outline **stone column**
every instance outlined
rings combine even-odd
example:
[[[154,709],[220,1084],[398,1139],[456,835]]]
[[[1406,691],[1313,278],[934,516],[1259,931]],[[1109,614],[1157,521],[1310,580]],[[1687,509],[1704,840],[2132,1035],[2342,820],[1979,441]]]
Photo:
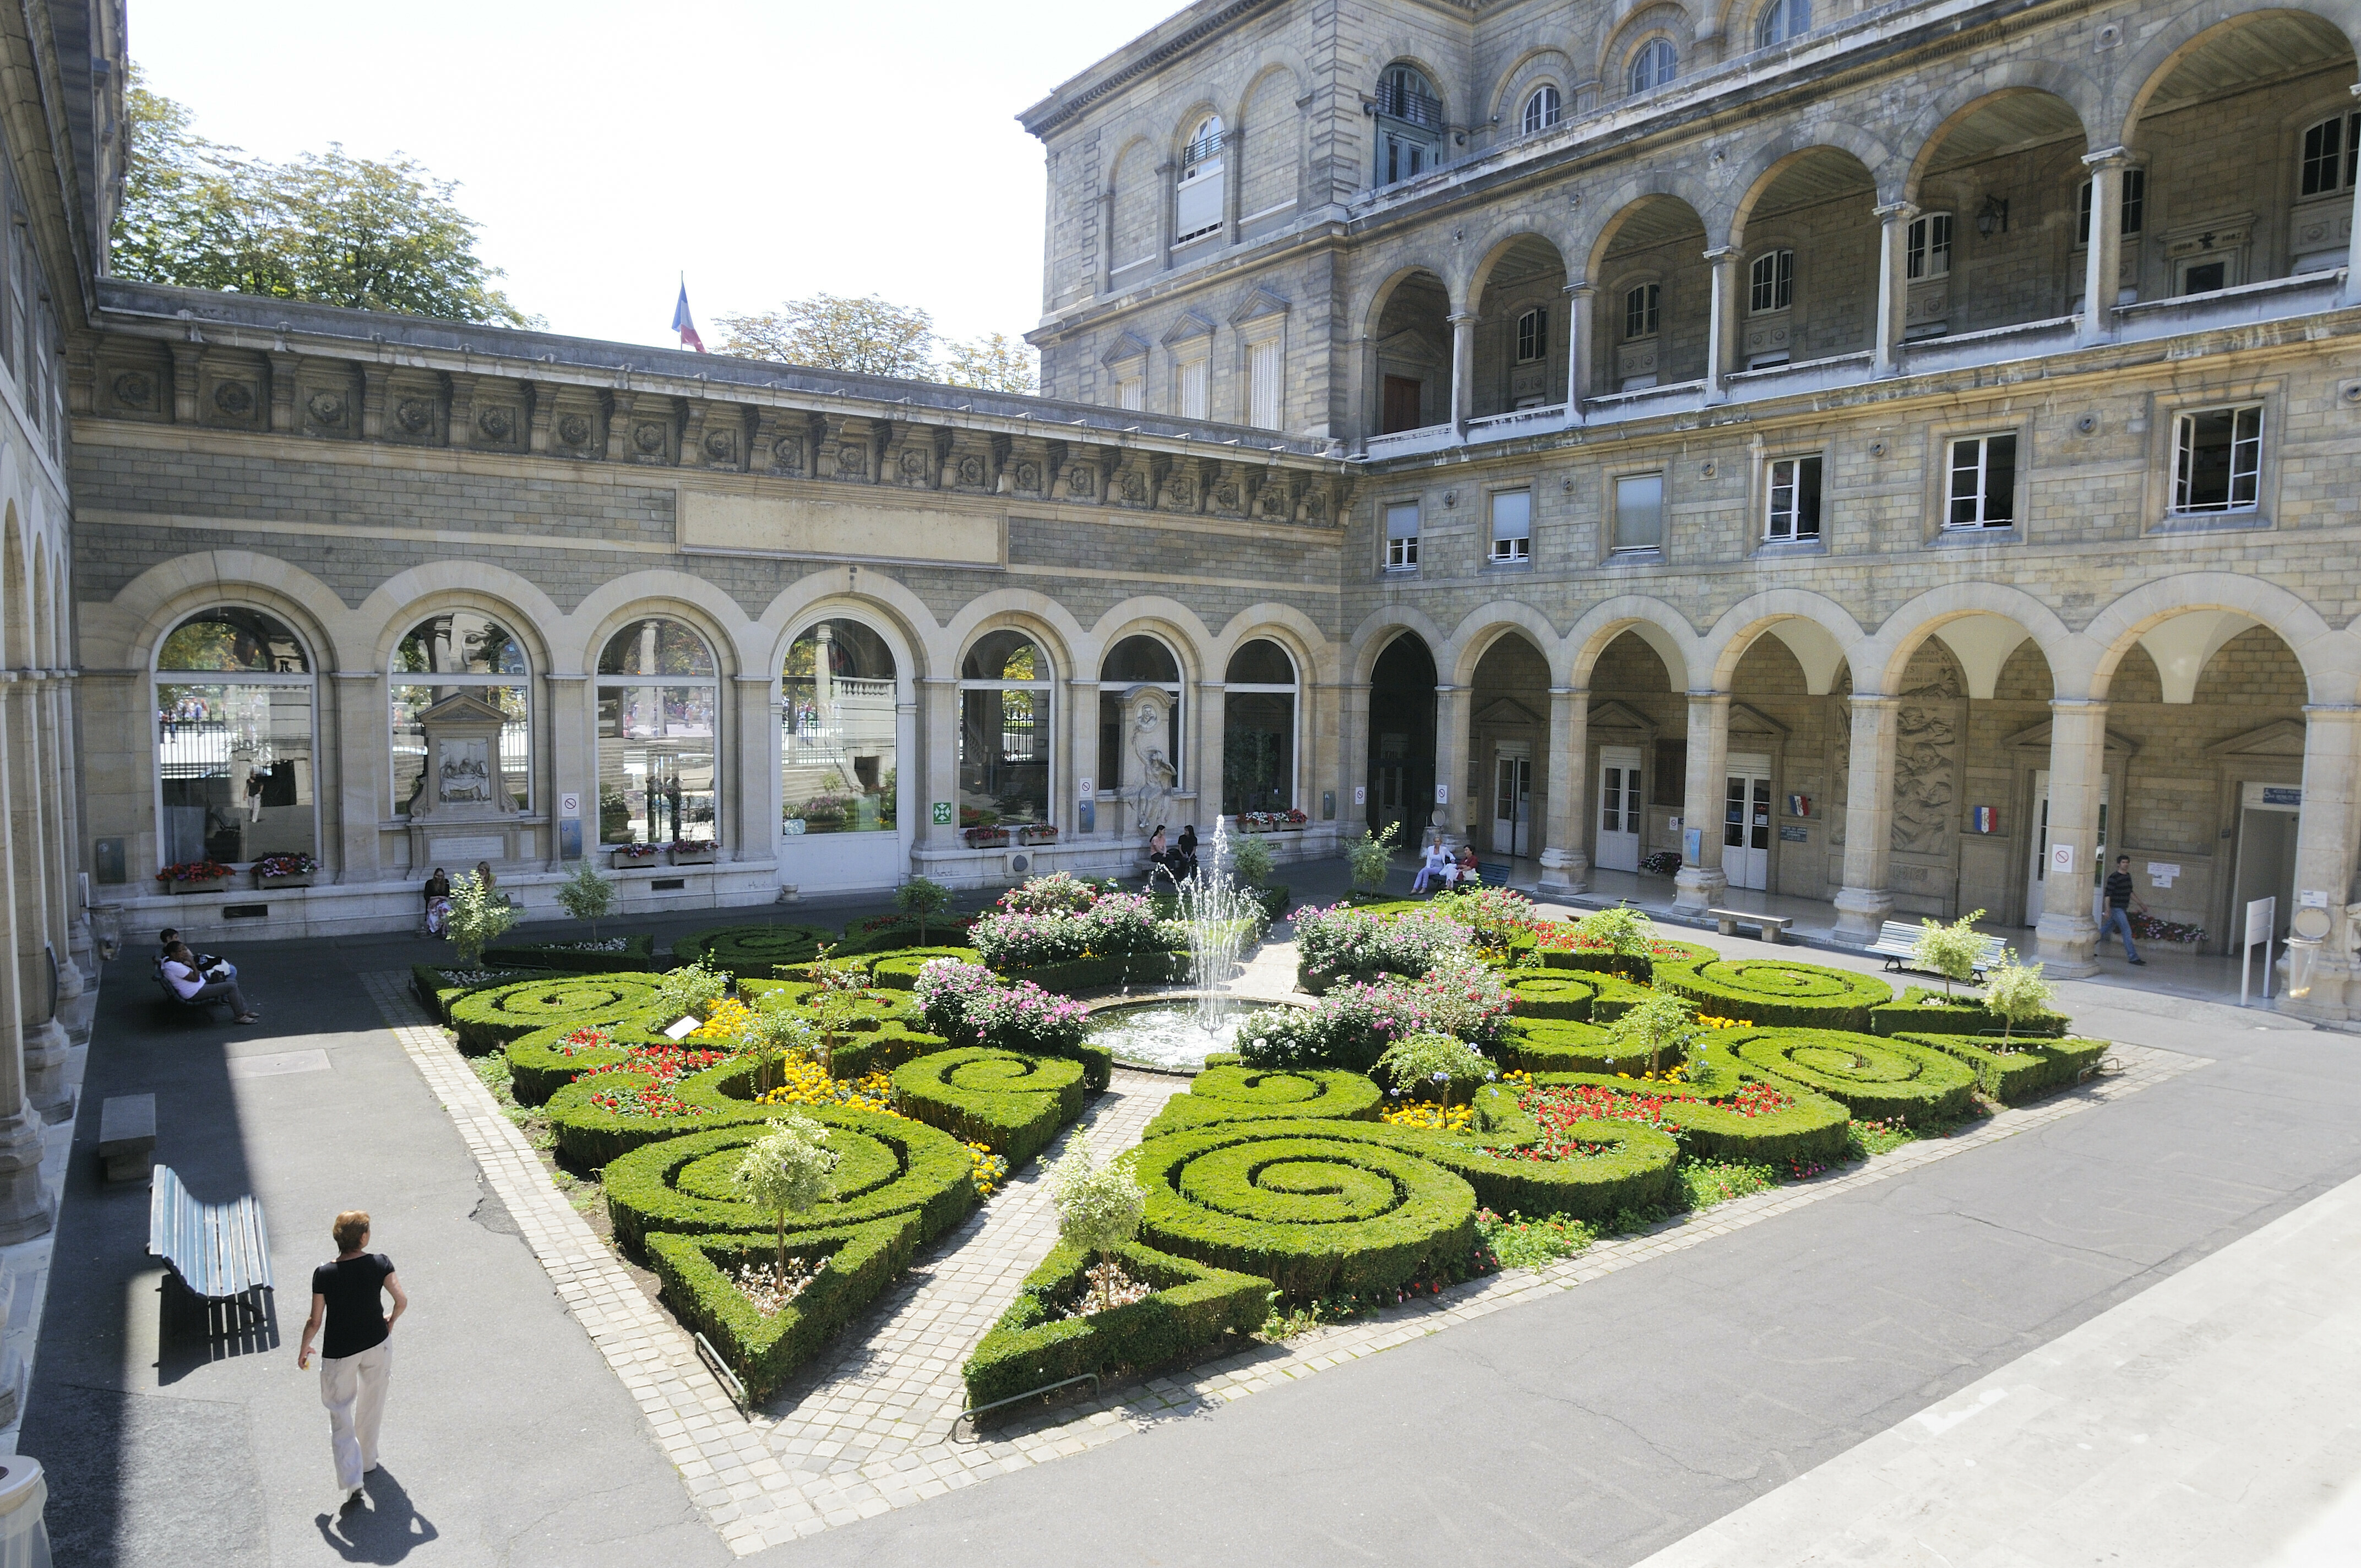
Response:
[[[1374,337],[1364,336],[1356,340],[1356,356],[1361,378],[1361,427],[1356,451],[1366,454],[1368,439],[1383,432],[1382,375],[1381,359]]]
[[[547,813],[553,823],[548,866],[553,871],[563,870],[561,795],[571,792],[581,796],[581,849],[584,859],[598,862],[601,818],[596,749],[597,719],[589,675],[549,674],[543,676],[544,696],[538,715],[536,788],[546,792]]]
[[[922,769],[919,774],[925,781],[925,798],[915,805],[921,815],[917,842],[929,849],[942,850],[960,848],[957,801],[960,707],[957,678],[946,676],[917,677]],[[947,824],[935,821],[933,807],[937,802],[950,805],[951,820]]]
[[[60,671],[53,698],[54,732],[60,737],[63,768],[60,795],[64,821],[63,841],[78,869],[88,870],[79,861],[88,844],[83,830],[81,729],[80,672]],[[69,909],[69,950],[77,967],[94,979],[98,967],[78,879],[72,883],[73,898]]]
[[[2124,171],[2129,154],[2120,145],[2090,153],[2081,159],[2092,174],[2090,236],[2086,252],[2086,274],[2082,313],[2077,337],[2083,343],[2103,342],[2113,336],[2113,313],[2120,285],[2122,245],[2121,215]]]
[[[50,914],[47,935],[57,957],[60,1004],[82,995],[85,988],[83,974],[71,959],[72,933],[80,925],[79,901],[75,895],[75,839],[68,828],[66,804],[71,768],[66,759],[70,731],[62,726],[61,678],[54,672],[44,672],[33,685],[38,727],[41,739],[39,763],[39,820],[49,851],[45,863],[50,879],[46,893]]]
[[[1197,685],[1198,695],[1193,720],[1196,730],[1196,751],[1188,760],[1183,784],[1196,793],[1196,822],[1201,837],[1210,839],[1215,820],[1224,814],[1225,723],[1226,692],[1224,682],[1202,679]],[[1290,781],[1290,803],[1295,805],[1292,785]]]
[[[1727,378],[1739,367],[1735,363],[1740,310],[1737,295],[1739,281],[1737,268],[1741,253],[1736,248],[1723,245],[1703,253],[1712,269],[1705,399],[1710,403],[1727,400]]]
[[[13,1244],[48,1233],[53,1219],[39,1176],[45,1144],[41,1116],[28,1104],[24,1046],[25,987],[20,984],[15,899],[0,899],[0,1245]],[[10,795],[13,775],[12,724],[0,721],[0,865],[16,866],[15,820]]]
[[[323,729],[335,736],[335,767],[332,773],[315,757],[314,789],[321,792],[325,777],[335,777],[338,786],[334,809],[323,814],[335,847],[321,846],[327,873],[321,881],[367,882],[383,876],[379,823],[393,815],[387,737],[388,696],[386,676],[375,671],[336,672],[330,676],[327,710],[322,714]],[[412,867],[412,878],[422,881],[432,868]]]
[[[38,728],[40,722],[35,682],[5,671],[5,697],[6,740],[11,901],[14,916],[14,953],[18,978],[16,1015],[21,1024],[26,1091],[32,1110],[45,1122],[63,1121],[72,1113],[71,1095],[65,1080],[69,1039],[50,1003],[47,919],[47,854],[40,817]]]
[[[1901,374],[1907,298],[1907,232],[1919,209],[1907,202],[1899,202],[1878,206],[1872,210],[1881,224],[1877,308],[1872,359],[1872,377],[1884,378]]]
[[[741,674],[733,678],[735,696],[730,739],[734,741],[738,807],[729,814],[737,840],[718,858],[734,861],[778,863],[781,829],[781,728],[779,687],[775,676]]]
[[[1236,246],[1242,238],[1242,200],[1245,126],[1230,127],[1224,134],[1222,153],[1224,168],[1224,247]]]
[[[1325,701],[1334,704],[1336,748],[1330,773],[1337,788],[1339,834],[1349,839],[1367,828],[1367,799],[1356,802],[1356,792],[1368,788],[1367,752],[1370,695],[1367,684],[1339,683],[1318,687]],[[1328,728],[1307,720],[1302,728],[1305,735],[1317,738]]]
[[[1581,688],[1552,688],[1546,773],[1548,798],[1538,890],[1545,895],[1565,897],[1587,889],[1589,866],[1584,843],[1588,773],[1587,731],[1589,693]]]
[[[1468,687],[1437,685],[1434,782],[1446,799],[1432,803],[1433,824],[1455,838],[1457,828],[1465,826],[1470,804],[1465,799],[1466,762],[1468,748]]]
[[[1894,904],[1888,889],[1899,698],[1858,693],[1850,699],[1850,743],[1848,770],[1843,883],[1834,901],[1838,915],[1835,932],[1839,939],[1867,946],[1875,941]]]
[[[1071,806],[1056,817],[1065,828],[1061,839],[1082,836],[1079,809],[1081,801],[1080,779],[1088,776],[1092,781],[1093,823],[1090,836],[1116,836],[1121,829],[1124,808],[1121,798],[1125,749],[1118,747],[1115,773],[1111,777],[1103,773],[1099,742],[1102,681],[1078,678],[1067,681],[1078,751],[1072,772],[1075,785]],[[1094,799],[1099,791],[1117,793],[1117,799],[1101,803]]]
[[[1451,405],[1448,420],[1457,434],[1464,438],[1472,410],[1475,346],[1474,329],[1479,318],[1471,312],[1456,312],[1448,317],[1453,332],[1452,355]]]
[[[1111,293],[1115,236],[1115,192],[1111,186],[1099,196],[1099,241],[1094,293],[1103,298]]]
[[[2356,1000],[2353,955],[2356,936],[2361,933],[2354,891],[2356,850],[2361,844],[2361,707],[2343,704],[2307,706],[2302,790],[2294,878],[2299,910],[2307,893],[2324,893],[2333,927],[2323,946],[2310,996],[2303,999],[2288,998],[2280,1004],[2288,1011],[2328,1022],[2345,1022]],[[2243,911],[2233,909],[2233,920],[2243,919]]]
[[[2361,304],[2361,182],[2356,182],[2355,203],[2348,246],[2348,259],[2345,281],[2341,290],[2338,302],[2341,307]],[[2349,90],[2355,97],[2361,98],[2361,84],[2356,84]]]
[[[1683,829],[1697,831],[1697,857],[1693,863],[1686,855],[1684,837],[1684,862],[1675,878],[1675,909],[1697,914],[1719,904],[1727,890],[1727,878],[1721,870],[1730,692],[1692,692],[1688,694],[1688,725]]]
[[[1584,403],[1590,393],[1591,368],[1590,358],[1594,349],[1596,286],[1586,280],[1568,283],[1565,291],[1568,298],[1568,367],[1566,399],[1568,422],[1581,422]]]
[[[2073,978],[2096,972],[2093,867],[2104,770],[2106,702],[2088,699],[2059,699],[2052,701],[2052,741],[2049,766],[2048,829],[2040,850],[2049,858],[2037,933],[2037,954],[2051,978]],[[2060,870],[2055,854],[2060,846],[2070,851],[2070,868]]]

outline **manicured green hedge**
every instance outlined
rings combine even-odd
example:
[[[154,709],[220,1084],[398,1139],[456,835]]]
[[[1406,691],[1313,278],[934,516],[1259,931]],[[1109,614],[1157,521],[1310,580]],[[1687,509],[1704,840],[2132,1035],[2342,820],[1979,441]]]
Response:
[[[1316,1299],[1335,1292],[1373,1293],[1456,1265],[1466,1256],[1474,1237],[1475,1192],[1466,1181],[1430,1160],[1369,1135],[1377,1130],[1348,1122],[1307,1120],[1231,1123],[1168,1135],[1144,1143],[1134,1158],[1148,1200],[1141,1240],[1220,1267],[1263,1276],[1291,1299]]]
[[[1547,1019],[1605,1023],[1619,1017],[1648,994],[1646,988],[1617,973],[1604,971],[1529,970],[1513,970],[1506,985],[1515,999],[1515,1015],[1520,1019]]]
[[[1606,950],[1554,949],[1534,946],[1543,968],[1617,974],[1643,984],[1651,980],[1656,967],[1666,964],[1711,961],[1719,956],[1717,950],[1702,945],[1658,937],[1652,941],[1650,957],[1619,955]]]
[[[871,965],[872,982],[882,988],[907,991],[914,987],[919,971],[928,962],[948,959],[963,963],[975,964],[980,962],[974,948],[964,947],[925,947],[903,949],[878,957]]]
[[[1191,955],[1184,950],[1085,958],[1060,963],[995,971],[1007,980],[1030,981],[1047,990],[1067,995],[1084,991],[1166,984],[1189,977]]]
[[[841,1079],[857,1079],[873,1070],[889,1070],[918,1058],[950,1048],[950,1041],[898,1020],[889,1020],[874,1031],[852,1035],[836,1047],[830,1064],[832,1075]]]
[[[837,943],[835,932],[817,927],[782,923],[717,927],[675,939],[672,948],[674,958],[683,964],[703,960],[708,967],[727,971],[741,979],[773,977],[774,965],[808,962],[817,956],[820,946]]]
[[[495,972],[492,979],[460,982],[449,979],[453,973],[479,973],[485,970],[465,970],[456,964],[412,966],[412,972],[413,995],[437,1024],[449,1024],[449,1007],[460,998],[483,990],[555,977],[555,971],[533,970],[504,970]]]
[[[529,968],[572,973],[643,972],[654,969],[653,937],[642,934],[625,937],[620,949],[588,950],[566,944],[497,946],[486,948],[483,957],[487,966]]]
[[[658,1010],[648,1010],[613,1022],[592,1025],[560,1024],[511,1039],[505,1047],[511,1072],[511,1092],[522,1105],[538,1105],[585,1071],[622,1063],[631,1047],[674,1045],[660,1030],[674,1020]],[[563,1042],[581,1027],[600,1027],[614,1043],[606,1048],[588,1048],[568,1055]]]
[[[1478,1091],[1475,1102],[1478,1135],[1475,1137],[1424,1129],[1387,1127],[1384,1135],[1466,1179],[1484,1206],[1497,1212],[1538,1217],[1559,1213],[1583,1220],[1608,1219],[1625,1210],[1645,1212],[1672,1206],[1677,1194],[1679,1143],[1670,1135],[1629,1120],[1576,1123],[1568,1129],[1582,1143],[1602,1146],[1599,1153],[1574,1157],[1532,1159],[1517,1153],[1541,1135],[1537,1122],[1519,1107],[1517,1095],[1504,1085],[1490,1085]]]
[[[1171,1096],[1143,1135],[1146,1138],[1223,1122],[1268,1119],[1376,1121],[1385,1097],[1366,1074],[1331,1069],[1268,1070],[1227,1064],[1208,1066],[1192,1080],[1185,1092]]]
[[[842,942],[833,950],[836,957],[868,955],[881,956],[934,945],[960,946],[965,929],[959,918],[947,914],[929,922],[923,941],[915,920],[864,934],[848,926]]]
[[[1775,1083],[1799,1085],[1841,1102],[1856,1116],[1874,1120],[1900,1119],[1912,1125],[1953,1119],[1967,1112],[1976,1077],[1965,1061],[1941,1048],[1915,1042],[1827,1029],[1775,1028],[1725,1032],[1716,1045],[1731,1052],[1745,1069]]]
[[[1635,1073],[1644,1069],[1645,1056],[1634,1054],[1631,1046],[1609,1046],[1605,1026],[1569,1020],[1521,1018],[1510,1025],[1492,1055],[1503,1068],[1536,1073]]]
[[[749,1121],[760,1124],[779,1113],[778,1109],[753,1105],[748,1089],[757,1064],[754,1058],[741,1057],[682,1079],[673,1089],[685,1109],[681,1114],[656,1116],[615,1112],[594,1102],[598,1095],[634,1095],[653,1080],[637,1072],[609,1072],[577,1078],[555,1090],[543,1108],[562,1158],[580,1168],[596,1169],[652,1143]]]
[[[648,1008],[653,1002],[659,978],[646,974],[620,973],[534,980],[473,992],[451,1003],[450,1019],[457,1032],[460,1049],[470,1054],[486,1054],[522,1036],[561,1023],[572,1025],[608,1023],[631,1016]]]
[[[1702,1012],[1763,1027],[1833,1029],[1867,1034],[1870,1009],[1892,1001],[1892,988],[1881,979],[1850,971],[1784,959],[1714,959],[1656,964],[1653,984],[1697,1002]]]
[[[1145,1299],[1078,1317],[1057,1316],[1079,1295],[1094,1257],[1061,1245],[1025,1279],[1015,1300],[961,1367],[972,1408],[1010,1398],[1066,1379],[1122,1366],[1147,1368],[1170,1362],[1218,1343],[1226,1335],[1252,1333],[1266,1319],[1272,1285],[1260,1277],[1213,1267],[1135,1244],[1116,1251],[1125,1273],[1157,1288]]]
[[[1871,1032],[1883,1036],[1912,1034],[1951,1034],[1975,1036],[1989,1031],[1997,1036],[2006,1027],[2013,1036],[2056,1037],[2064,1036],[2070,1021],[2063,1014],[2047,1014],[2027,1024],[2010,1025],[1999,1015],[1985,1008],[1975,995],[1948,997],[1938,990],[1913,984],[1896,1001],[1871,1009]]]
[[[1678,1084],[1635,1083],[1631,1076],[1575,1072],[1535,1073],[1536,1084],[1598,1084],[1623,1093],[1638,1092],[1664,1098],[1664,1119],[1677,1135],[1686,1152],[1697,1157],[1760,1163],[1798,1160],[1832,1164],[1844,1157],[1850,1112],[1839,1102],[1783,1079],[1772,1085],[1794,1102],[1781,1109],[1751,1114],[1734,1108],[1733,1098],[1748,1080],[1765,1080],[1769,1077],[1746,1067],[1724,1047],[1717,1043],[1707,1046],[1701,1077]]]
[[[1023,1166],[1081,1113],[1086,1098],[1082,1062],[1073,1058],[1033,1055],[980,1047],[943,1049],[895,1069],[893,1080],[899,1105],[905,1113],[968,1142],[980,1142],[1007,1159],[1012,1168]]]
[[[1894,1038],[1939,1049],[1970,1066],[1984,1093],[2003,1104],[2015,1104],[2050,1089],[2074,1083],[2111,1048],[2111,1042],[2083,1038],[2048,1040],[2017,1039],[2007,1051],[2001,1048],[2003,1042],[1948,1034],[1899,1035]]]
[[[925,1245],[960,1222],[978,1202],[971,1152],[948,1134],[906,1118],[845,1106],[804,1106],[795,1108],[832,1129],[832,1144],[842,1157],[836,1172],[838,1197],[811,1210],[790,1225],[791,1234],[913,1212],[918,1217],[918,1245]],[[763,1134],[763,1119],[654,1142],[617,1158],[605,1168],[604,1187],[615,1237],[635,1252],[651,1234],[744,1231],[765,1227],[772,1218],[734,1196],[728,1180],[746,1145]]]
[[[758,1400],[770,1393],[799,1365],[875,1299],[908,1264],[918,1244],[916,1216],[903,1214],[862,1224],[793,1234],[788,1247],[791,1257],[827,1259],[824,1266],[775,1317],[763,1316],[731,1279],[740,1266],[776,1260],[775,1234],[654,1234],[648,1241],[649,1262],[681,1321],[693,1332],[702,1332]]]

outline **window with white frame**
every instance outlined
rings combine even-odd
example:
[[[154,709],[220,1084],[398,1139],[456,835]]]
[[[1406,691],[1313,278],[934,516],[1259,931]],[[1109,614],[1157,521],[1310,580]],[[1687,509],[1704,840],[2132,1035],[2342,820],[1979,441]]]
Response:
[[[1132,374],[1119,378],[1116,385],[1118,406],[1126,411],[1141,411],[1144,407],[1144,378],[1135,370]]]
[[[1764,540],[1773,543],[1816,540],[1820,537],[1823,458],[1819,454],[1773,459],[1768,464]]]
[[[465,609],[440,612],[417,624],[395,650],[390,674],[392,808],[397,816],[408,816],[427,787],[427,738],[418,716],[455,695],[469,695],[500,709],[507,718],[499,738],[499,777],[481,780],[486,801],[504,792],[512,808],[522,812],[530,806],[531,709],[529,668],[519,640],[494,617]]]
[[[2303,136],[2299,171],[2300,199],[2334,193],[2353,188],[2361,170],[2361,112],[2333,116],[2310,127]]]
[[[1545,84],[1536,89],[1527,100],[1522,115],[1522,132],[1529,136],[1556,125],[1561,117],[1562,101],[1558,90],[1554,86]]]
[[[2141,234],[2144,226],[2146,170],[2136,168],[2126,168],[2122,172],[2122,196],[2119,203],[2120,233],[2126,236]],[[2079,188],[2077,245],[2087,247],[2090,239],[2092,182],[2085,180]]]
[[[1625,339],[1637,339],[1654,336],[1658,331],[1661,286],[1655,282],[1645,282],[1627,290],[1625,301]]]
[[[1751,314],[1787,310],[1792,304],[1795,252],[1790,249],[1782,248],[1766,252],[1755,258],[1751,267],[1749,308]]]
[[[1418,567],[1420,550],[1420,507],[1415,501],[1390,505],[1386,508],[1385,568],[1389,571],[1409,571]]]
[[[1612,549],[1618,552],[1661,550],[1664,537],[1664,474],[1660,472],[1618,477],[1615,488],[1615,509]]]
[[[1224,125],[1218,115],[1208,115],[1199,122],[1184,146],[1175,189],[1175,244],[1217,232],[1223,226],[1224,209]]]
[[[697,630],[673,618],[653,614],[626,625],[609,638],[597,664],[597,753],[600,844],[712,842],[718,839],[719,676],[711,648]]]
[[[2183,514],[2209,514],[2254,510],[2257,504],[2263,410],[2259,403],[2181,413],[2176,421],[2173,512]]]
[[[1488,558],[1495,564],[1522,563],[1530,560],[1532,520],[1532,492],[1529,488],[1494,492],[1491,497],[1491,540]]]
[[[1529,364],[1545,359],[1547,353],[1548,312],[1546,307],[1536,306],[1522,313],[1517,320],[1516,332],[1517,363]]]
[[[1257,428],[1276,430],[1283,428],[1281,349],[1280,341],[1276,337],[1249,345],[1246,351],[1248,390],[1248,423]]]
[[[1674,82],[1677,72],[1677,50],[1671,39],[1660,37],[1643,42],[1632,56],[1627,73],[1629,91],[1635,95]]]
[[[1929,212],[1910,222],[1906,231],[1905,258],[1906,278],[1912,281],[1947,277],[1951,259],[1952,214]]]
[[[1768,47],[1797,38],[1808,32],[1812,26],[1812,0],[1773,0],[1757,23],[1755,43],[1758,48]]]
[[[1956,439],[1950,443],[1946,526],[1953,530],[2013,526],[2017,438],[2014,433]]]
[[[1182,418],[1201,420],[1208,418],[1208,358],[1200,357],[1180,363],[1175,368],[1175,411]]]

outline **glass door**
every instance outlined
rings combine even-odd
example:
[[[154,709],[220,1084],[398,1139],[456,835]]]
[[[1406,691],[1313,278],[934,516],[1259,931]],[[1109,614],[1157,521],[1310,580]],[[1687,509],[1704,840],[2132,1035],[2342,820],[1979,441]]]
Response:
[[[1521,749],[1512,754],[1505,749],[1497,759],[1495,805],[1492,841],[1492,852],[1520,857],[1529,854],[1531,789],[1531,761]]]
[[[1732,757],[1727,772],[1722,868],[1730,887],[1767,890],[1767,872],[1772,828],[1770,765],[1768,757]]]
[[[1598,811],[1592,861],[1601,869],[1632,872],[1638,871],[1642,827],[1642,772],[1641,754],[1638,748],[1602,747],[1598,795]]]

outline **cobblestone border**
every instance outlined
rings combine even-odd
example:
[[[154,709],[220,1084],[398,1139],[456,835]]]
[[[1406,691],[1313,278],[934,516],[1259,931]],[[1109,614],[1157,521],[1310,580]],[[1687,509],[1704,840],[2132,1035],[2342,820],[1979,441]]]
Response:
[[[2111,1102],[2207,1064],[2207,1059],[2130,1045],[2116,1049],[2123,1070],[2033,1105],[2007,1111],[1953,1138],[1916,1142],[1858,1167],[1736,1201],[1593,1248],[1540,1271],[1507,1271],[1362,1321],[1249,1349],[994,1428],[987,1441],[954,1442],[950,1426],[961,1405],[958,1366],[1055,1235],[1039,1179],[1054,1147],[939,1245],[834,1348],[751,1418],[741,1413],[698,1359],[692,1340],[655,1305],[551,1182],[537,1153],[408,990],[406,971],[361,977],[389,1025],[450,1114],[562,1298],[632,1396],[696,1503],[735,1552],[744,1554],[1193,1416],[1520,1303],[1554,1293]],[[1128,1146],[1179,1081],[1121,1070],[1084,1119],[1106,1147]]]

